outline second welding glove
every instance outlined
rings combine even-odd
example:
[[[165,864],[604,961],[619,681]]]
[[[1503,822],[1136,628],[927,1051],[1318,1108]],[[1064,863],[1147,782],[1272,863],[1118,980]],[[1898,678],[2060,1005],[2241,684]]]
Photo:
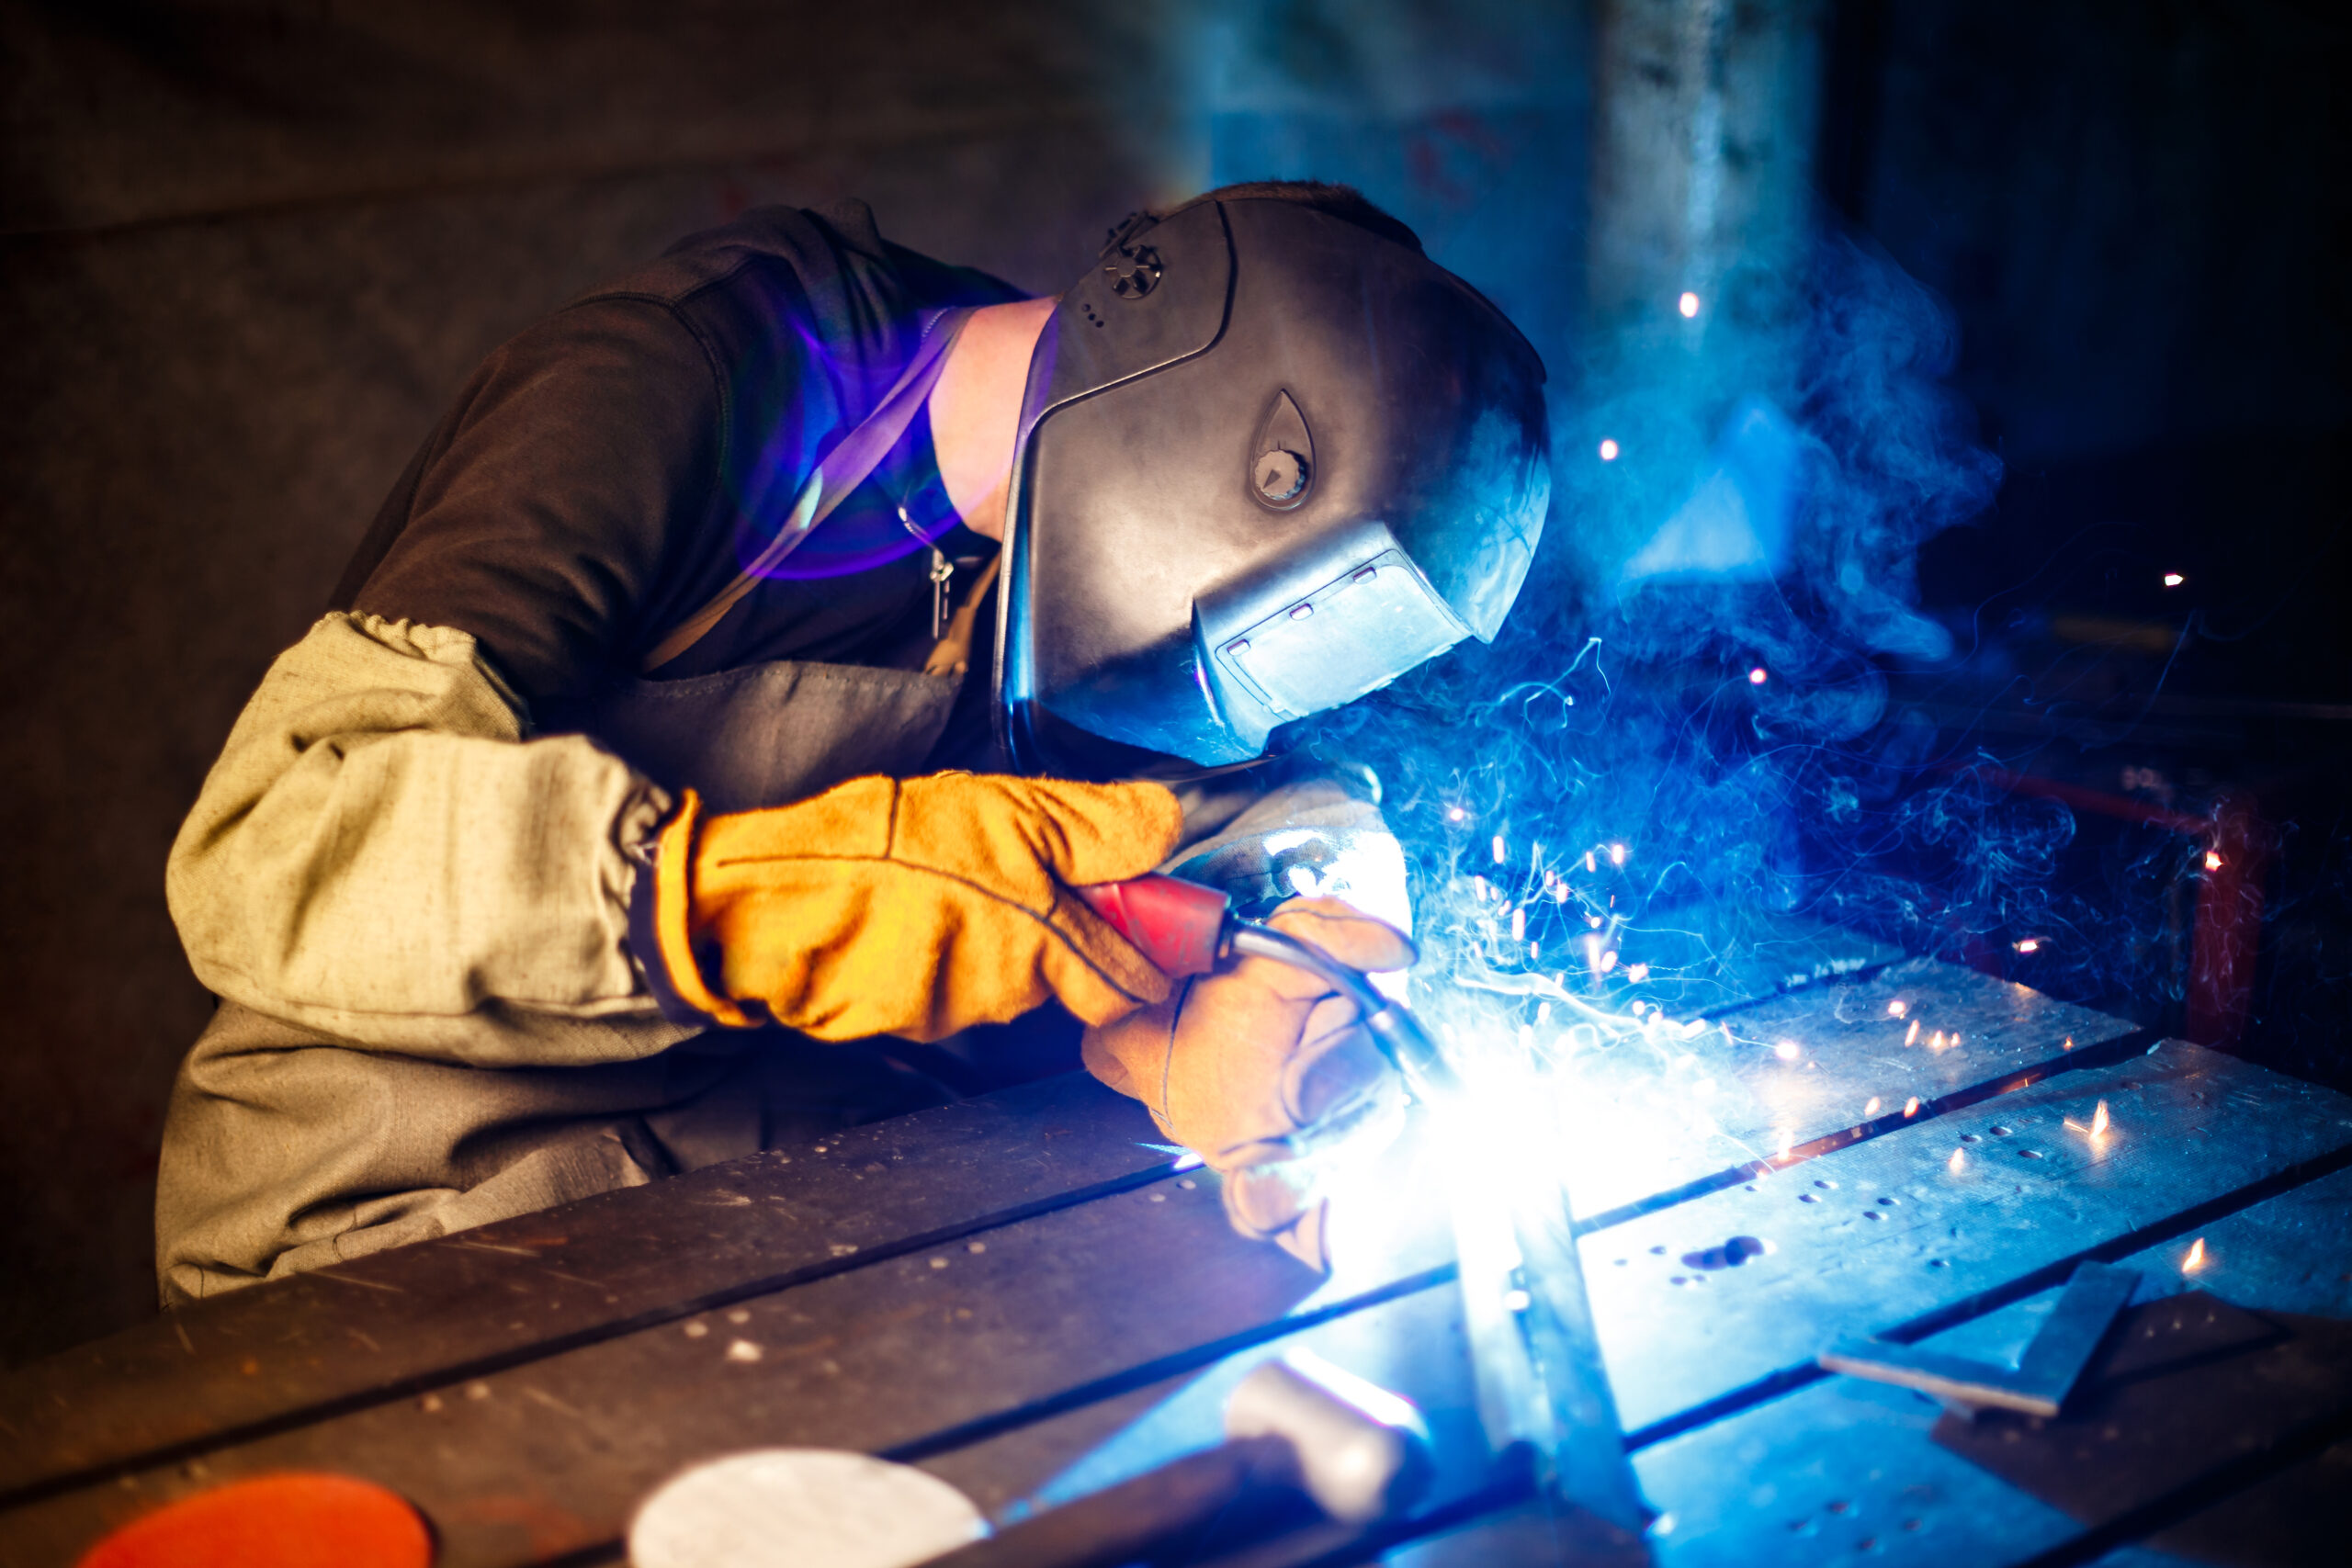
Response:
[[[1088,1069],[1110,1087],[1143,1101],[1164,1134],[1221,1172],[1227,1216],[1241,1234],[1276,1242],[1311,1266],[1328,1269],[1322,1189],[1335,1165],[1382,1146],[1401,1123],[1402,1085],[1363,1025],[1356,1005],[1305,969],[1250,956],[1182,985],[1170,998],[1086,1032],[1083,1048]],[[1335,898],[1293,898],[1268,923],[1320,947],[1345,964],[1374,973],[1406,968],[1417,956],[1411,942],[1393,928]]]
[[[1091,1025],[1104,1023],[1168,996],[1168,980],[1068,889],[1148,873],[1173,850],[1182,814],[1170,792],[1155,784],[1102,784],[955,773],[909,780],[862,778],[792,806],[705,818],[692,793],[658,839],[653,869],[632,903],[632,941],[666,1013],[743,1028],[774,1021],[828,1042],[888,1034],[930,1043],[974,1023],[1011,1021],[1053,997]]]

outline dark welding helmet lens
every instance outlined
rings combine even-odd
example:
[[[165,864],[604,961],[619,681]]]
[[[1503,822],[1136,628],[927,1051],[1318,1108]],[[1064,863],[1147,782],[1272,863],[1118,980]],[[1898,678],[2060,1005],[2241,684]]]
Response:
[[[1130,220],[1056,310],[1033,362],[1008,538],[996,681],[1000,718],[1016,763],[1031,773],[1126,773],[1153,759],[1217,766],[1260,756],[1274,726],[1353,700],[1469,637],[1491,639],[1521,588],[1542,528],[1550,487],[1541,360],[1486,299],[1409,246],[1298,202],[1261,197],[1203,201],[1160,220]]]

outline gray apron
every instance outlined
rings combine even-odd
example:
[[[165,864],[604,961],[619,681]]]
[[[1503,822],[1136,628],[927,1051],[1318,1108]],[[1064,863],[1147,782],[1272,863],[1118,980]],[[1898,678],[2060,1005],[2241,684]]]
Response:
[[[580,1035],[582,1066],[483,1068],[372,1050],[323,1038],[226,1001],[187,1059],[175,1097],[171,1177],[158,1195],[159,1275],[167,1305],[781,1145],[944,1100],[939,1084],[899,1066],[876,1045],[820,1043],[782,1028],[701,1032],[644,1021],[551,1021],[548,1059],[560,1061],[565,1033]],[[858,775],[920,773],[945,727],[962,679],[897,670],[782,661],[670,682],[632,682],[563,718],[668,787],[693,786],[719,812],[789,804]],[[254,1169],[274,1175],[257,1190]]]
[[[692,787],[712,813],[733,813],[791,804],[862,775],[906,776],[922,772],[946,726],[962,680],[901,670],[777,660],[674,682],[632,682],[604,696],[582,715],[579,727],[644,774],[673,791]],[[876,1046],[820,1044],[783,1028],[706,1033],[673,1050],[724,1055],[732,1065],[707,1089],[643,1118],[673,1169],[692,1169],[831,1129],[940,1102],[938,1087],[910,1075]]]

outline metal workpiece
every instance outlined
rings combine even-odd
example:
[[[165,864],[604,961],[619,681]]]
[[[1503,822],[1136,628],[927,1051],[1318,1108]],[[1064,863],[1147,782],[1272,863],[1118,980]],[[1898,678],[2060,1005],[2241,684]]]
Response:
[[[1679,1568],[1821,1562],[1856,1554],[1919,1565],[2060,1560],[2145,1568],[2179,1559],[2109,1557],[2106,1550],[2194,1522],[2199,1513],[2237,1514],[2238,1540],[2218,1551],[2210,1521],[2199,1551],[2162,1532],[2149,1543],[2200,1562],[2333,1562],[2340,1556],[2325,1481],[2345,1472],[2342,1443],[2299,1461],[2297,1451],[2324,1445],[2347,1393],[2345,1331],[2338,1322],[2241,1311],[2201,1291],[2131,1308],[2112,1331],[2068,1415],[2054,1420],[1994,1411],[1966,1421],[1915,1391],[1832,1377],[1654,1446],[1637,1460],[1645,1484],[1669,1513],[1667,1557]],[[2199,1478],[2243,1463],[2269,1476],[2196,1506],[2192,1487]],[[2026,1314],[2013,1306],[1996,1314],[2014,1334]],[[1971,1337],[1964,1328],[1930,1341],[1942,1347]],[[2151,1507],[2187,1491],[2189,1506]],[[2256,1276],[2287,1260],[2270,1254]]]
[[[2053,1309],[2014,1367],[1883,1340],[1861,1338],[1841,1340],[1816,1359],[1826,1371],[1918,1390],[1963,1413],[1988,1407],[2055,1417],[2120,1311],[2131,1298],[2142,1276],[2135,1270],[2086,1262],[2079,1266]]]
[[[1548,1434],[1538,1433],[1539,1479],[1555,1500],[1592,1514],[1608,1525],[1638,1537],[1652,1518],[1627,1458],[1618,1411],[1571,1229],[1566,1190],[1532,1189],[1511,1210],[1520,1257],[1520,1286],[1504,1303],[1527,1348],[1526,1366],[1538,1381]]]
[[[1739,1568],[1812,1564],[1864,1552],[1874,1560],[1924,1564],[2010,1562],[2033,1559],[2081,1538],[2085,1525],[1934,1439],[1944,1409],[1923,1393],[1872,1382],[1829,1376],[1654,1443],[1637,1455],[1636,1469],[1654,1505],[1665,1510],[1659,1554],[1674,1568]],[[2209,1240],[2213,1282],[2237,1299],[2267,1308],[2341,1301],[2325,1293],[2352,1292],[2333,1269],[2319,1284],[2306,1228],[2324,1208],[2340,1217],[2352,1190],[2350,1170],[2258,1200],[2197,1232]],[[2036,1336],[2063,1291],[2053,1289],[1962,1321],[1920,1341],[1921,1348],[1958,1357],[2014,1359]],[[2192,1241],[2175,1237],[2126,1255],[2120,1266],[2140,1274],[2142,1296],[2195,1289],[2205,1269],[2183,1275],[2179,1267]],[[2178,1559],[2127,1555],[2096,1558],[2104,1568],[2159,1568]]]
[[[1648,1519],[1628,1461],[1575,1245],[1570,1196],[1546,1151],[1556,1145],[1555,1129],[1534,1126],[1503,1131],[1487,1123],[1488,1102],[1475,1096],[1408,1008],[1378,992],[1364,976],[1279,931],[1244,922],[1231,928],[1235,952],[1286,960],[1323,976],[1363,1009],[1365,1025],[1437,1125],[1451,1206],[1465,1329],[1487,1439],[1498,1455],[1528,1463],[1539,1502],[1568,1513],[1588,1515],[1635,1545]],[[1514,1064],[1532,1086],[1543,1083],[1544,1070],[1532,1060]],[[1473,1145],[1501,1132],[1501,1158]]]
[[[1495,1083],[1475,1095],[1408,1007],[1377,992],[1366,977],[1306,943],[1269,927],[1236,921],[1227,930],[1234,953],[1286,961],[1318,975],[1356,1003],[1376,1042],[1436,1122],[1449,1193],[1466,1336],[1488,1445],[1509,1462],[1526,1461],[1539,1502],[1569,1514],[1586,1515],[1630,1543],[1636,1556],[1648,1517],[1629,1464],[1577,1251],[1569,1194],[1548,1151],[1557,1146],[1557,1128],[1542,1123],[1499,1128],[1489,1123]],[[1534,1059],[1498,1053],[1488,1062],[1506,1061],[1540,1104],[1555,1100],[1541,1089],[1548,1074]],[[1499,1135],[1497,1146],[1480,1150],[1477,1142]]]
[[[1461,1062],[1463,1089],[1430,1107],[1451,1211],[1464,1323],[1486,1442],[1504,1466],[1524,1465],[1536,1507],[1561,1529],[1597,1529],[1640,1560],[1642,1533],[1650,1517],[1628,1461],[1615,1400],[1574,1235],[1570,1198],[1559,1160],[1558,1095],[1538,1060],[1491,1041]],[[1524,1541],[1487,1543],[1488,1562],[1539,1563],[1558,1562],[1539,1534]]]

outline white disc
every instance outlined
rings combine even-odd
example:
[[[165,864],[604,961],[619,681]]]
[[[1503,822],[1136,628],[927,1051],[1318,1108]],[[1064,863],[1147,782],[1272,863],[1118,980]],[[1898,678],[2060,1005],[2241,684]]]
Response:
[[[957,1489],[922,1471],[854,1452],[815,1449],[774,1449],[739,1453],[690,1467],[663,1483],[639,1507],[628,1534],[632,1568],[907,1568],[988,1533],[979,1511]]]

